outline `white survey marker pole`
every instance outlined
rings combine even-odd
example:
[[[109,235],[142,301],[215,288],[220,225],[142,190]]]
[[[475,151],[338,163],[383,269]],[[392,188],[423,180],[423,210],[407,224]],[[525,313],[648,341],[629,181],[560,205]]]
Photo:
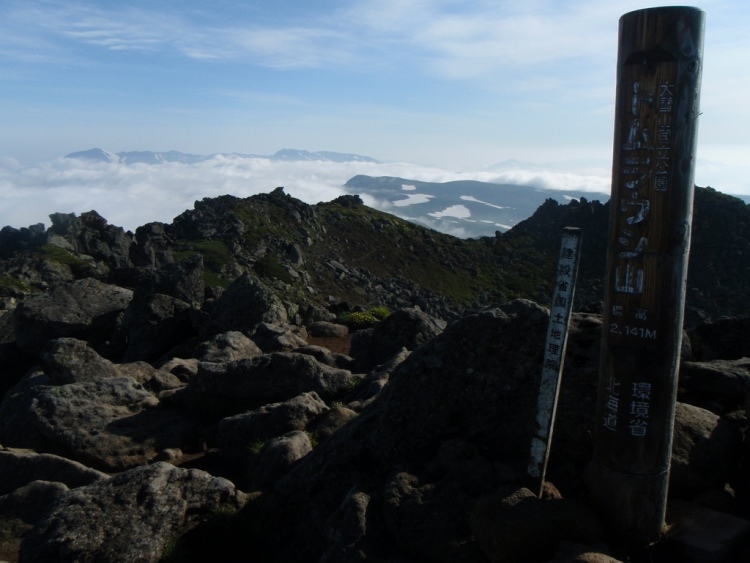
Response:
[[[552,429],[557,407],[561,375],[563,367],[568,333],[568,329],[572,308],[579,261],[581,232],[578,228],[566,227],[563,233],[545,346],[536,418],[532,437],[530,457],[527,472],[534,481],[535,491],[540,497],[545,477],[552,434]]]

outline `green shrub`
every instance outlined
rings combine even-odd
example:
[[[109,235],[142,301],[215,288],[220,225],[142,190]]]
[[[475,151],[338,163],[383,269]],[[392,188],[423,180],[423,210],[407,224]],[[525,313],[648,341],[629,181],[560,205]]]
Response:
[[[372,314],[375,318],[379,320],[383,320],[389,316],[390,316],[391,312],[387,307],[383,306],[378,306],[371,308],[368,312]]]
[[[377,318],[371,312],[347,312],[339,315],[337,322],[346,326],[353,331],[369,328],[379,322]]]
[[[14,290],[23,292],[27,292],[32,291],[30,287],[24,283],[10,275],[0,275],[0,289]]]
[[[376,306],[362,312],[349,312],[341,313],[337,318],[337,323],[342,324],[348,327],[353,331],[369,328],[388,317],[391,313],[387,307],[383,306]]]

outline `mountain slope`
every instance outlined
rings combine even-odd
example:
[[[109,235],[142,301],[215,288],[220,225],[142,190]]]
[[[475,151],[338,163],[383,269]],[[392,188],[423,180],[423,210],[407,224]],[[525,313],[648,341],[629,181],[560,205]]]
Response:
[[[355,306],[419,307],[432,314],[446,319],[518,297],[549,303],[563,227],[576,226],[583,230],[582,260],[576,295],[576,308],[597,308],[602,299],[609,205],[583,199],[562,205],[549,198],[527,219],[508,232],[478,239],[459,239],[365,206],[357,196],[342,196],[331,202],[308,205],[277,189],[270,193],[243,198],[228,196],[203,199],[168,224],[152,223],[139,227],[134,235],[109,224],[95,212],[51,215],[53,224],[47,232],[40,226],[20,230],[6,227],[0,231],[0,297],[13,298],[45,290],[67,280],[91,277],[134,288],[147,270],[190,264],[200,255],[203,282],[209,288],[206,295],[218,293],[245,272],[272,290],[302,318],[313,318],[325,309]],[[750,255],[750,209],[741,200],[701,187],[696,192],[687,295],[688,321],[750,314],[750,266],[743,258]]]
[[[351,193],[369,197],[373,202],[368,201],[372,206],[425,226],[466,238],[470,237],[491,236],[497,231],[505,232],[528,217],[549,197],[563,202],[584,197],[592,197],[591,193],[579,191],[564,191],[543,189],[526,186],[475,181],[425,182],[395,177],[375,177],[359,175],[349,180],[344,187]],[[607,194],[600,194],[600,198],[607,198]]]

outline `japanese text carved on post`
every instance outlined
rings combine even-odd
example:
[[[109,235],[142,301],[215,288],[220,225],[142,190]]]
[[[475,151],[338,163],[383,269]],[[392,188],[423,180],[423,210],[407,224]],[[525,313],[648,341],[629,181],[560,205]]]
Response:
[[[693,181],[702,54],[704,13],[696,8],[673,7],[642,10],[624,15],[620,21],[612,189],[603,336],[594,460],[600,471],[599,501],[621,527],[629,526],[646,541],[657,537],[663,524],[681,336],[694,187]]]

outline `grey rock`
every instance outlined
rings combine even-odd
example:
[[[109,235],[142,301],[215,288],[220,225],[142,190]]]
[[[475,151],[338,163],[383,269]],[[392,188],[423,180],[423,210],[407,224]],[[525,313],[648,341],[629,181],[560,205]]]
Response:
[[[190,358],[186,359],[180,358],[172,358],[162,363],[156,365],[163,371],[171,373],[177,377],[183,382],[188,382],[190,378],[196,374],[198,370],[199,362],[198,358]]]
[[[278,529],[284,537],[296,537],[294,545],[273,544],[271,549],[287,560],[308,560],[318,558],[327,548],[322,523],[336,511],[351,490],[365,483],[384,483],[395,467],[420,467],[436,457],[445,441],[462,435],[481,445],[487,458],[503,460],[509,463],[527,462],[531,419],[537,395],[542,345],[547,328],[548,310],[527,301],[519,301],[500,308],[465,317],[413,352],[394,371],[380,396],[355,419],[341,428],[298,463],[275,485],[277,516],[268,515],[269,529]]]
[[[130,257],[134,265],[152,268],[159,268],[173,263],[174,259],[168,245],[169,238],[166,233],[164,223],[152,222],[137,228],[135,235],[135,243],[131,248]]]
[[[45,371],[53,383],[57,385],[115,377],[122,375],[119,369],[110,361],[102,357],[84,341],[68,337],[49,341],[40,354],[40,358]]]
[[[193,439],[194,427],[189,421],[177,413],[157,408],[158,400],[128,376],[108,379],[71,384],[55,387],[37,387],[31,404],[30,415],[33,428],[43,436],[48,451],[58,452],[92,466],[108,471],[119,471],[150,462],[163,449],[177,447],[188,449]]]
[[[20,559],[30,562],[61,562],[84,561],[116,562],[129,561],[155,562],[161,558],[168,544],[197,526],[217,511],[240,510],[246,501],[246,496],[235,488],[231,482],[194,469],[180,469],[163,462],[157,462],[152,465],[135,468],[106,481],[69,491],[61,496],[46,515],[25,538],[21,546]]]
[[[284,351],[288,352],[307,344],[306,340],[301,336],[295,333],[291,326],[285,325],[275,325],[267,323],[260,323],[251,336],[252,340],[266,353]]]
[[[717,359],[731,360],[750,357],[750,344],[745,336],[750,328],[750,316],[725,318],[699,325],[689,332],[693,359],[697,361],[709,361]]]
[[[378,397],[385,386],[387,384],[391,374],[398,365],[408,358],[411,352],[404,347],[394,355],[394,356],[384,363],[372,369],[350,394],[346,398],[350,407],[358,411],[360,411]]]
[[[197,347],[194,353],[195,357],[204,362],[229,362],[241,359],[257,357],[263,354],[263,351],[249,338],[239,331],[230,331],[228,332],[216,335],[208,341],[201,344]]]
[[[530,414],[535,408],[541,362],[540,353],[548,319],[548,311],[532,302],[518,300],[500,308],[469,316],[454,324],[439,336],[416,350],[394,370],[379,400],[383,413],[382,420],[373,437],[382,460],[388,463],[402,463],[430,456],[447,437],[467,435],[484,444],[501,460],[525,459],[528,454]]]
[[[44,514],[58,497],[68,490],[67,486],[62,483],[35,480],[5,495],[0,495],[0,541],[9,535],[18,538],[23,537]]]
[[[203,258],[199,253],[178,262],[163,265],[161,268],[145,270],[150,274],[138,287],[136,291],[142,291],[147,294],[152,294],[156,293],[163,294],[188,303],[199,308],[203,302],[205,290]]]
[[[308,325],[307,329],[310,335],[316,337],[344,337],[349,333],[349,329],[344,325],[334,323],[325,321],[316,321]]]
[[[267,442],[259,453],[255,466],[253,482],[255,488],[263,490],[271,489],[276,482],[287,473],[292,466],[312,451],[312,446],[309,436],[303,431],[296,430],[272,439]]]
[[[132,291],[103,283],[93,279],[84,279],[56,287],[46,294],[38,295],[22,301],[14,311],[16,342],[21,349],[30,354],[38,354],[48,340],[63,337],[72,337],[87,341],[94,345],[102,344],[111,335],[118,317],[125,310],[132,298]]]
[[[683,402],[687,402],[710,410],[716,414],[722,414],[744,407],[744,399],[750,386],[750,358],[742,358],[734,360],[715,360],[704,362],[695,362],[687,361],[681,363],[679,373],[679,387],[685,391]]]
[[[357,360],[358,370],[364,372],[391,359],[403,346],[412,352],[444,330],[446,325],[444,321],[434,318],[417,309],[401,309],[396,311],[373,328],[354,332],[349,354]]]
[[[214,303],[209,322],[209,333],[213,334],[231,331],[241,331],[250,335],[261,322],[275,324],[283,324],[289,319],[285,307],[276,295],[248,274],[243,274],[232,283]]]
[[[350,387],[353,377],[350,372],[322,365],[310,356],[285,352],[279,352],[250,359],[240,360],[226,364],[201,363],[197,374],[190,381],[188,388],[197,413],[221,418],[253,409],[266,404],[286,401],[303,393],[314,391],[324,401],[330,401],[341,397]]]
[[[368,537],[367,512],[371,499],[369,495],[360,491],[352,491],[344,500],[339,508],[329,519],[327,523],[328,528],[327,535],[329,542],[329,546],[321,558],[320,563],[360,563],[374,558],[373,547],[373,539]]]
[[[193,325],[192,308],[190,304],[170,296],[162,294],[136,294],[124,314],[121,329],[126,336],[127,346],[123,358],[124,362],[132,362],[141,360],[154,361],[174,347],[196,336],[197,332]]]
[[[320,363],[333,367],[343,367],[338,365],[336,357],[332,354],[330,350],[322,346],[310,345],[304,345],[292,350],[293,352],[312,356]]]
[[[186,385],[178,376],[165,370],[155,368],[146,362],[140,361],[130,363],[118,364],[117,368],[120,374],[131,378],[142,385],[148,390],[155,394],[158,394],[164,391],[178,389]]]
[[[708,488],[717,488],[722,491],[725,485],[738,469],[741,457],[742,435],[736,427],[707,410],[678,402],[675,409],[675,415],[669,489],[670,495],[682,498],[692,498]]]
[[[34,399],[38,393],[52,385],[50,378],[40,369],[36,368],[31,370],[12,388],[6,393],[0,406],[0,443],[10,447],[28,448],[44,450],[46,446],[45,440],[35,427],[31,409]]]
[[[60,482],[71,488],[83,486],[108,478],[108,475],[71,460],[51,454],[43,454],[27,451],[0,450],[0,495],[4,495],[24,486],[33,481],[43,481]]]
[[[297,430],[305,430],[311,422],[330,410],[315,392],[307,392],[282,403],[265,405],[253,411],[225,418],[220,421],[217,430],[217,442],[220,453],[225,459],[236,462],[241,462],[247,459],[247,451],[254,443],[267,441],[282,434]]]
[[[355,411],[344,406],[334,406],[333,408],[321,415],[319,419],[312,425],[311,430],[313,436],[318,443],[322,443],[326,440],[347,423],[354,419],[359,415]]]

